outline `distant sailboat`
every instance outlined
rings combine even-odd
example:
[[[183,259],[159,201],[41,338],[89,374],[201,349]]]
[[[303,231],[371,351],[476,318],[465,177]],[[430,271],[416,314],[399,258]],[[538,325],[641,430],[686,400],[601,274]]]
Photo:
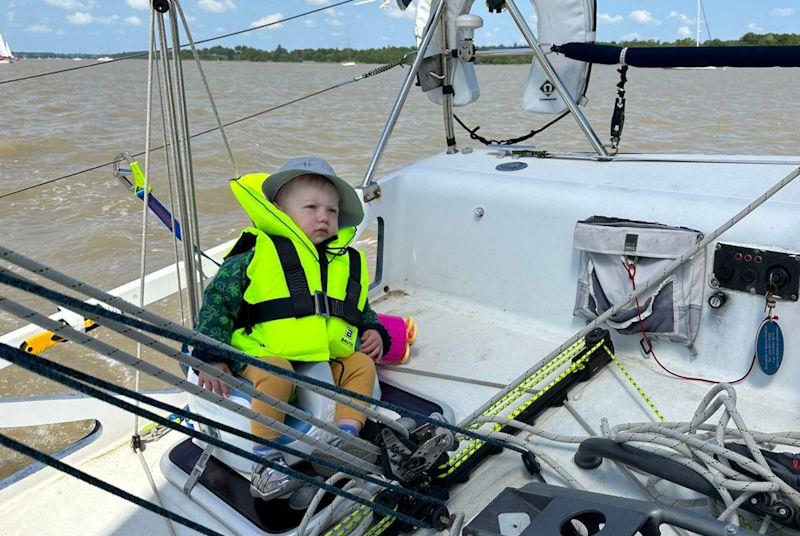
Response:
[[[0,33],[0,63],[11,63],[19,60],[15,58],[7,41],[6,42]]]
[[[347,49],[350,53],[350,59],[340,63],[343,66],[356,66],[355,60],[354,62],[353,59],[353,51],[350,47],[350,44],[348,40],[348,44]]]

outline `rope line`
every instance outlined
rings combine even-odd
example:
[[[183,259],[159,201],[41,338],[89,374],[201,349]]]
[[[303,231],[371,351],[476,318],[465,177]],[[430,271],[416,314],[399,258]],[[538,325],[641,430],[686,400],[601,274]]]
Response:
[[[408,54],[402,58],[391,63],[376,68],[350,79],[344,80],[330,86],[257,112],[222,124],[222,128],[227,127],[264,115],[345,86],[386,72],[392,68],[405,65]],[[97,165],[38,183],[9,192],[0,195],[0,200],[8,197],[67,179],[112,165],[121,160],[112,160]],[[189,140],[220,130],[218,126],[190,135]],[[168,143],[151,148],[151,152],[161,150],[172,145]],[[143,155],[146,151],[141,151],[130,155],[135,158]]]
[[[40,357],[36,361],[41,362],[44,367],[54,371],[63,377],[69,377],[104,390],[112,392],[176,415],[237,436],[250,441],[273,448],[313,463],[317,463],[353,477],[369,482],[407,496],[424,501],[442,505],[444,502],[438,499],[346,467],[327,460],[252,434],[185,409],[162,402],[156,399],[132,390],[117,385],[50,360]],[[16,351],[13,347],[0,343],[0,353],[4,358],[11,351]],[[183,432],[184,428],[170,420],[166,419],[174,425],[173,429]],[[102,401],[114,404],[108,400],[102,399]],[[91,396],[95,395],[91,392],[87,392]]]
[[[397,512],[377,503],[372,502],[328,484],[306,474],[220,440],[208,434],[177,424],[169,419],[114,397],[100,390],[71,378],[69,374],[74,372],[76,377],[91,378],[92,383],[102,381],[41,357],[33,360],[26,353],[0,342],[0,357],[30,372],[57,382],[65,386],[93,397],[131,413],[137,413],[144,418],[247,459],[274,469],[306,483],[323,489],[335,495],[344,497],[372,509],[381,514],[395,517],[413,526],[429,528],[428,524],[402,513]],[[124,388],[107,383],[108,390],[122,394],[128,398],[146,397]],[[190,412],[151,399],[147,403],[157,407],[163,404],[167,410],[190,414]]]
[[[395,404],[373,398],[296,372],[283,369],[238,351],[210,338],[192,330],[188,330],[180,326],[175,326],[179,331],[151,324],[136,318],[125,316],[100,306],[87,303],[18,277],[10,272],[0,272],[0,282],[39,296],[53,302],[95,318],[106,318],[133,328],[171,339],[178,342],[199,348],[223,358],[246,363],[276,375],[284,377],[315,391],[323,390],[328,393],[323,395],[346,404],[353,403],[349,398],[391,410],[397,413],[483,441],[502,448],[507,448],[522,453],[524,449],[507,444],[469,429],[453,425]],[[152,317],[159,318],[167,325],[175,325],[169,321],[151,313]],[[364,413],[365,409],[359,405],[358,409]],[[0,255],[5,248],[0,248]]]
[[[777,499],[789,501],[795,508],[800,505],[800,492],[777,476],[762,453],[762,449],[775,444],[800,447],[800,432],[763,433],[750,430],[736,407],[736,392],[732,385],[721,383],[711,388],[701,401],[690,422],[630,423],[615,426],[607,436],[618,443],[635,443],[636,447],[685,466],[710,483],[719,495],[724,509],[720,509],[717,498],[709,498],[709,506],[715,518],[739,525],[737,508],[756,494],[767,493]],[[653,477],[648,482],[648,487],[662,502],[675,503],[683,500],[664,496],[656,488],[657,479]],[[728,444],[738,444],[747,448],[748,456],[728,448]],[[722,411],[715,424],[708,423],[721,407]],[[732,420],[735,427],[727,427]],[[733,493],[740,494],[735,499]]]
[[[622,364],[614,353],[605,345],[605,350],[609,356],[631,385],[650,409],[653,412],[660,422],[665,422],[665,419],[663,415],[658,409],[655,404],[638,384],[627,370]]]
[[[181,524],[200,533],[210,536],[221,536],[223,535],[196,523],[188,519],[147,501],[64,463],[53,457],[43,453],[0,433],[0,444],[8,448],[49,466],[89,484],[166,518]]]
[[[354,0],[344,0],[337,3],[307,11],[275,21],[229,33],[211,37],[195,42],[195,45],[202,44],[238,35],[272,26],[307,16],[353,2]],[[106,61],[57,70],[0,81],[0,85],[13,83],[68,72],[94,67],[111,64],[122,60],[141,58],[147,56],[148,52],[141,52],[123,56]],[[180,44],[180,48],[186,48],[189,44]]]

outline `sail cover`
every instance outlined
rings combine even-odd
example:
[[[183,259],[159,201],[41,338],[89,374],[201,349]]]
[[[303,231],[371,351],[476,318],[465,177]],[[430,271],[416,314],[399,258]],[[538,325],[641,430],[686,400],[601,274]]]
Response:
[[[548,49],[550,44],[577,42],[584,43],[593,43],[596,37],[596,0],[533,0],[537,16],[538,39],[543,49]],[[558,94],[539,63],[534,59],[523,98],[523,105],[526,110],[539,113],[557,114],[566,110],[566,105]],[[575,100],[582,104],[588,83],[591,64],[583,60],[574,59],[561,55],[549,54],[548,58],[559,77]]]
[[[636,67],[649,68],[700,67],[800,67],[800,46],[741,46],[719,47],[624,47],[576,42],[569,42],[565,44],[553,46],[552,50],[562,57],[585,62],[613,65],[620,63]]]

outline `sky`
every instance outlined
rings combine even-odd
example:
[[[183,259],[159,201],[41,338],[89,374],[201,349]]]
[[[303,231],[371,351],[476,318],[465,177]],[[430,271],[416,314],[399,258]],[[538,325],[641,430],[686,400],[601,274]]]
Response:
[[[148,0],[0,0],[0,31],[13,50],[105,54],[147,49]],[[226,46],[244,45],[271,50],[279,44],[286,48],[370,48],[391,45],[413,46],[414,9],[416,1],[404,12],[397,8],[394,0],[356,0],[351,3],[304,18],[219,41],[215,44]],[[694,36],[696,19],[696,0],[598,0],[598,41],[655,39],[665,41]],[[193,35],[196,40],[265,23],[331,4],[337,0],[182,0],[181,4],[189,20]],[[800,33],[800,6],[796,0],[703,0],[712,38],[734,39],[748,32]],[[508,14],[488,14],[483,0],[475,0],[472,12],[484,18],[484,27],[475,34],[478,46],[522,44],[519,32]],[[515,0],[532,23],[536,20],[532,3],[527,0]],[[704,18],[701,17],[702,39],[708,39]]]

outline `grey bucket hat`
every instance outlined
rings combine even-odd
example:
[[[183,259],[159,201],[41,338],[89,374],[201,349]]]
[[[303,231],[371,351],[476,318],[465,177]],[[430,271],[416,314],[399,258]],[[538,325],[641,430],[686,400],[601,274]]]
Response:
[[[363,209],[357,193],[348,183],[338,176],[330,165],[321,158],[309,156],[291,158],[275,173],[269,176],[263,185],[263,192],[269,201],[274,202],[276,196],[281,187],[296,177],[307,174],[318,175],[326,178],[331,181],[336,188],[340,197],[338,222],[340,228],[357,226],[362,221],[364,216]]]

